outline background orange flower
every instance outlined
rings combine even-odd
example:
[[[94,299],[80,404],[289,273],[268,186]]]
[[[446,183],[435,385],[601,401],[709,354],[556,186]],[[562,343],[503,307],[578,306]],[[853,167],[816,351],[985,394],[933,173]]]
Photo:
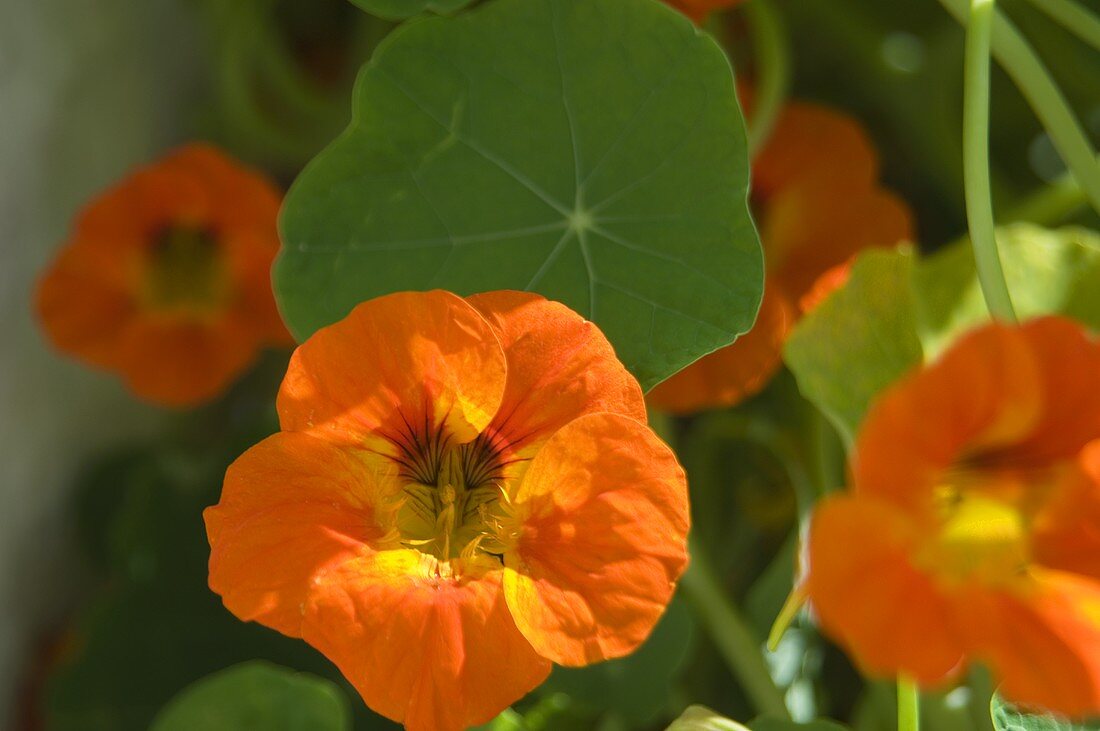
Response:
[[[194,404],[216,396],[254,360],[260,347],[292,343],[278,315],[270,285],[270,267],[279,245],[276,222],[281,197],[271,184],[255,172],[244,169],[211,146],[193,143],[138,171],[88,205],[75,221],[73,234],[39,283],[35,304],[42,327],[57,348],[95,366],[118,373],[139,397],[172,407]]]
[[[673,414],[730,406],[762,389],[781,365],[782,345],[800,315],[845,281],[848,261],[865,248],[894,246],[913,237],[912,217],[904,202],[878,185],[878,160],[867,134],[854,119],[821,105],[793,101],[782,110],[772,134],[753,162],[751,200],[765,255],[765,293],[754,328],[731,345],[702,358],[652,389],[648,396],[649,403]],[[751,106],[751,91],[740,90],[743,107]]]
[[[645,639],[664,610],[687,560],[688,505],[684,474],[671,451],[646,427],[642,392],[596,327],[565,307],[525,292],[492,292],[467,299],[439,291],[388,295],[359,305],[346,319],[319,331],[295,352],[279,396],[280,432],[247,451],[229,469],[220,503],[204,512],[211,546],[210,584],[237,617],[260,622],[317,647],[346,674],[371,708],[416,730],[453,731],[486,722],[547,678],[552,663],[582,665],[627,654]]]
[[[881,397],[870,412],[855,445],[852,492],[824,500],[814,515],[810,537],[809,595],[825,630],[840,641],[867,672],[880,676],[909,676],[926,685],[942,684],[975,659],[990,666],[1013,701],[1071,715],[1100,712],[1100,561],[1100,533],[1095,529],[1100,498],[1100,344],[1068,319],[1046,318],[1015,328],[991,324],[964,337],[937,362],[902,380]]]

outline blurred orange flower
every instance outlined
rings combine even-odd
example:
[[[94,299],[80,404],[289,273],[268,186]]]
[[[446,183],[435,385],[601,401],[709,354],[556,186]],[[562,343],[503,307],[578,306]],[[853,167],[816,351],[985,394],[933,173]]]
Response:
[[[858,252],[870,247],[890,247],[912,237],[912,218],[905,203],[878,185],[878,158],[865,132],[854,119],[820,105],[796,102],[783,108],[774,130],[753,163],[751,203],[764,247],[766,276],[764,297],[755,327],[731,345],[706,356],[657,386],[648,396],[651,405],[673,413],[689,413],[703,409],[730,406],[761,390],[780,367],[783,343],[799,317],[845,281],[849,262]],[[751,92],[739,92],[745,108],[751,101]]]
[[[185,406],[213,398],[253,361],[262,346],[293,344],[277,312],[270,285],[270,268],[279,245],[276,222],[281,196],[263,177],[238,165],[211,146],[193,143],[136,172],[89,204],[77,218],[72,236],[40,281],[36,293],[36,309],[43,328],[56,347],[92,365],[118,373],[138,396],[163,405]]]
[[[816,509],[809,538],[808,594],[826,632],[839,640],[868,673],[884,676],[906,675],[925,685],[943,684],[973,659],[987,664],[1002,683],[1002,692],[1016,702],[1074,716],[1100,711],[1100,388],[1100,344],[1069,320],[1045,317],[1016,328],[992,324],[965,336],[937,362],[903,379],[875,402],[858,436],[853,459],[853,490],[827,499]]]
[[[544,680],[553,663],[577,666],[628,654],[644,640],[665,608],[687,560],[688,504],[684,474],[673,454],[646,425],[642,393],[597,327],[561,305],[527,293],[495,292],[467,298],[436,291],[392,294],[361,304],[344,320],[319,331],[295,352],[278,399],[282,431],[244,453],[228,470],[220,504],[205,511],[211,549],[210,584],[234,614],[307,641],[335,662],[374,710],[413,729],[447,731],[486,722]]]

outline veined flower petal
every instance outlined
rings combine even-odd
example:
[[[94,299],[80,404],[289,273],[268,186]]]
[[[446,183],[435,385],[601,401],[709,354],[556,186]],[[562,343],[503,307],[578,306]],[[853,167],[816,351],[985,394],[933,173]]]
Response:
[[[498,291],[468,297],[467,301],[486,317],[498,335],[508,366],[507,385],[500,408],[489,428],[506,445],[509,452],[530,456],[559,429],[581,415],[598,412],[618,413],[645,423],[646,417],[644,399],[638,383],[617,358],[611,345],[598,327],[563,305],[528,292]]]
[[[303,637],[336,663],[371,708],[415,731],[456,731],[487,722],[543,681],[552,665],[538,654],[518,630],[505,603],[499,570],[476,572],[471,576],[445,578],[434,575],[435,560],[413,550],[394,550],[363,557],[319,578],[307,607]]]
[[[617,414],[591,414],[577,419],[561,429],[541,448],[511,500],[521,520],[522,534],[513,550],[506,555],[504,586],[509,608],[520,630],[540,654],[562,665],[582,665],[627,654],[645,640],[667,605],[687,561],[686,538],[689,526],[685,476],[673,453],[645,425]]]
[[[318,331],[295,351],[278,397],[280,419],[284,431],[307,431],[336,443],[359,446],[380,434],[407,435],[407,431],[433,430],[442,425],[456,440],[467,442],[484,430],[498,411],[506,384],[506,361],[492,326],[469,304],[451,292],[435,291],[426,293],[399,292],[360,304],[343,320]]]
[[[372,545],[384,533],[375,521],[375,509],[390,491],[393,477],[365,458],[306,434],[284,432],[272,436],[245,452],[228,469],[220,503],[204,512],[211,552],[210,589],[221,595],[227,608],[243,620],[255,620],[291,636],[300,637],[304,607],[315,583],[326,573],[355,558],[372,552]]]

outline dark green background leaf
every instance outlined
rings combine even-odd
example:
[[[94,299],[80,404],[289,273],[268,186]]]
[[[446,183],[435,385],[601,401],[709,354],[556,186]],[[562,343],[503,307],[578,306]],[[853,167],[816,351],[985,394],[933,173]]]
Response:
[[[676,596],[647,641],[632,655],[581,668],[556,667],[539,692],[559,692],[591,707],[607,709],[636,724],[649,722],[665,708],[675,679],[692,644],[694,629],[692,616],[683,600]]]
[[[392,291],[443,288],[463,294],[499,289],[531,290],[563,302],[597,323],[646,389],[751,327],[762,289],[762,256],[746,202],[748,172],[743,127],[728,62],[717,45],[682,16],[655,0],[497,0],[456,18],[427,18],[398,29],[379,47],[357,82],[352,126],[302,173],[287,197],[281,222],[284,246],[275,269],[275,284],[282,311],[299,339],[344,316],[357,303]]]
[[[472,0],[350,0],[356,5],[371,14],[389,20],[402,20],[426,12],[441,14],[449,14],[469,4]]]
[[[350,731],[351,726],[348,702],[336,686],[323,679],[292,671],[264,662],[249,662],[222,671],[207,677],[180,692],[160,713],[149,731],[240,731],[244,729],[262,729],[266,731]]]

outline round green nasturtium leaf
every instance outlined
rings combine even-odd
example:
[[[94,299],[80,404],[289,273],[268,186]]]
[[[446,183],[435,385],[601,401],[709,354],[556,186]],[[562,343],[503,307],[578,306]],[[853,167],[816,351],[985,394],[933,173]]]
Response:
[[[993,725],[996,731],[1100,731],[1100,720],[1086,721],[1072,721],[1042,714],[1030,714],[1016,708],[1006,701],[998,694],[994,694],[992,698],[990,708]]]
[[[267,731],[351,731],[351,719],[347,700],[335,685],[323,679],[292,671],[264,662],[248,662],[216,673],[201,680],[179,693],[159,714],[151,727],[151,731],[237,731],[243,729],[263,729]]]
[[[746,204],[748,166],[743,127],[729,64],[719,47],[682,16],[656,0],[497,0],[453,18],[425,17],[397,30],[380,46],[357,80],[352,125],[307,167],[288,194],[280,223],[284,246],[275,268],[275,291],[290,328],[300,339],[346,315],[358,302],[396,291],[441,288],[464,295],[498,289],[532,290],[569,306],[599,324],[628,368],[647,389],[708,352],[728,344],[752,325],[762,290],[762,253]]]
[[[429,12],[442,15],[450,14],[468,5],[473,0],[350,0],[356,5],[374,16],[388,20],[403,20],[425,12]]]

